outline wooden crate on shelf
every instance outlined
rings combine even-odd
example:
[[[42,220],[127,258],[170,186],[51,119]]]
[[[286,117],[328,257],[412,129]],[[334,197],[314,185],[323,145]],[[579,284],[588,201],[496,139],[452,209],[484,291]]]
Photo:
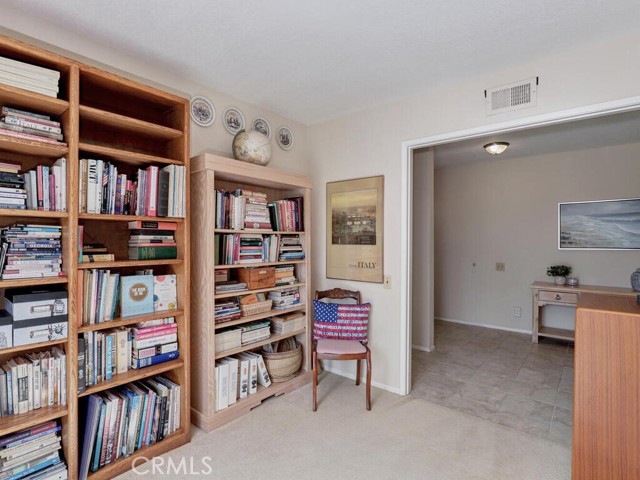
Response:
[[[251,267],[238,269],[236,274],[239,281],[247,284],[247,288],[250,290],[270,288],[275,286],[275,267]]]

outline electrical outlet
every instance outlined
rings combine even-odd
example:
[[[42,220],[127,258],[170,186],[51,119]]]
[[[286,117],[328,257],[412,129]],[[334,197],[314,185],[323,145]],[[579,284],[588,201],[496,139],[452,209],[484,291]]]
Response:
[[[516,317],[521,317],[522,313],[522,308],[520,307],[514,307],[513,310],[513,316]]]
[[[505,263],[500,262],[496,262],[495,270],[498,271],[505,271]]]
[[[390,275],[386,275],[384,276],[384,280],[383,287],[386,289],[390,289],[392,288],[391,277]]]

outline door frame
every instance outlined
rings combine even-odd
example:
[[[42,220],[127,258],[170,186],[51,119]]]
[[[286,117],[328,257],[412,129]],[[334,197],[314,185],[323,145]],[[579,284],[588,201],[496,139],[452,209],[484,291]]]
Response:
[[[418,149],[482,137],[489,135],[500,134],[565,123],[603,116],[640,110],[640,95],[591,105],[512,120],[504,122],[405,141],[401,145],[401,246],[400,251],[401,261],[400,296],[401,311],[400,316],[400,393],[407,396],[411,390],[411,362],[412,340],[411,336],[412,324],[411,312],[412,292],[412,236],[413,194],[412,184],[413,178],[413,152]],[[433,239],[433,231],[428,235]],[[433,345],[433,338],[428,342]],[[428,320],[433,324],[434,318]]]

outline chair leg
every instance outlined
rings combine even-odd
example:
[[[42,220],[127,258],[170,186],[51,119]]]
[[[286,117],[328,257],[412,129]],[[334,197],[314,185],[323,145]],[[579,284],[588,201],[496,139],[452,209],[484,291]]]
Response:
[[[366,388],[366,409],[371,411],[371,356],[371,352],[367,350],[366,362],[367,360],[367,367]]]
[[[317,393],[318,371],[318,365],[317,352],[314,350],[312,354],[312,360],[313,366],[312,364],[313,374],[313,412],[317,411]]]
[[[361,370],[361,360],[359,359],[356,360],[357,364],[357,368],[356,375],[355,384],[358,385],[360,384]]]

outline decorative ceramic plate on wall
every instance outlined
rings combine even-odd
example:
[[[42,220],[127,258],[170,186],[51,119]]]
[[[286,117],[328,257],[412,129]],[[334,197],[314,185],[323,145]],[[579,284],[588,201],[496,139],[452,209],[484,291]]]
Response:
[[[223,117],[223,121],[225,129],[230,133],[234,135],[245,128],[245,120],[243,115],[236,107],[230,107],[225,110]]]
[[[283,126],[278,129],[276,137],[277,142],[280,147],[284,150],[290,150],[292,147],[294,142],[293,135],[290,129],[285,126]]]
[[[266,119],[262,118],[256,118],[253,123],[252,125],[252,129],[261,133],[267,137],[268,138],[270,138],[271,134],[271,130],[270,125]]]
[[[215,109],[210,100],[202,96],[193,96],[190,101],[190,111],[191,119],[197,124],[204,127],[210,126],[214,123],[216,114]]]

